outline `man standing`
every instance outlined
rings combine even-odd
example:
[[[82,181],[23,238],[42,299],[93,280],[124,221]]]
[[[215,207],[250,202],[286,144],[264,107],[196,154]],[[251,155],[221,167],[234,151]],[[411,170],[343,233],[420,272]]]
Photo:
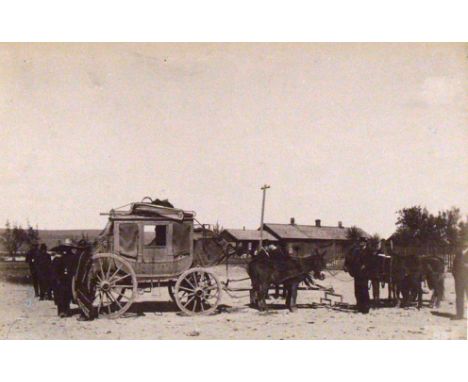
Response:
[[[43,300],[47,297],[50,301],[52,298],[52,294],[50,278],[51,276],[51,260],[47,250],[47,246],[45,244],[41,244],[40,247],[36,262],[37,266],[37,271],[39,284],[39,288],[40,300]]]
[[[455,282],[456,302],[456,319],[464,319],[465,301],[465,295],[468,295],[468,247],[462,252],[457,253],[453,264],[452,273],[454,277]]]
[[[30,274],[34,289],[35,295],[35,297],[39,297],[39,286],[37,270],[37,264],[36,264],[38,253],[38,246],[37,242],[33,242],[30,249],[29,250],[26,254],[26,258],[25,260],[28,264],[29,266]]]
[[[368,261],[367,257],[367,241],[365,238],[361,238],[358,245],[355,245],[350,254],[347,258],[345,264],[345,270],[347,270],[354,279],[354,284],[356,303],[357,310],[366,315],[370,309],[370,300],[368,287],[369,277],[367,270],[366,261]]]
[[[72,299],[72,285],[71,287],[72,271],[69,265],[68,257],[72,256],[72,253],[60,252],[53,258],[51,266],[51,278],[54,297],[54,301],[57,307],[57,315],[62,318],[68,316]]]

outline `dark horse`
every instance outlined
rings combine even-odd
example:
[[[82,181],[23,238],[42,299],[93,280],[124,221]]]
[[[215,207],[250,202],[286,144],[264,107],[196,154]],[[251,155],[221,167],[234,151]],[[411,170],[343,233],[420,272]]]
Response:
[[[422,306],[422,287],[421,285],[424,279],[424,275],[421,258],[416,255],[403,255],[392,253],[392,267],[391,271],[392,281],[392,285],[394,296],[397,306],[409,306],[413,301],[417,300],[417,306],[419,310]]]
[[[286,305],[292,312],[297,310],[296,304],[298,284],[306,279],[311,271],[316,279],[325,279],[322,271],[325,267],[325,263],[324,254],[317,254],[301,258],[294,258],[275,251],[268,252],[263,249],[248,265],[248,273],[252,284],[251,303],[257,306],[259,310],[266,310],[266,304],[265,300],[271,285],[276,285],[283,284],[287,292]]]
[[[440,302],[444,299],[445,285],[444,287],[445,274],[444,276],[445,269],[444,260],[436,255],[431,255],[421,257],[422,269],[423,273],[428,285],[429,289],[433,291],[431,298],[431,307],[440,307]]]

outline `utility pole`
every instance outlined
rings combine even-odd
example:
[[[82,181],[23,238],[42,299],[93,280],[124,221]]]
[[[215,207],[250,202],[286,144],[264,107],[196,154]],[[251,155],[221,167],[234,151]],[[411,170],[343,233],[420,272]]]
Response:
[[[262,247],[263,249],[263,238],[264,214],[265,206],[266,190],[270,188],[270,186],[266,184],[260,189],[263,191],[262,205],[261,214],[260,234],[259,251]]]

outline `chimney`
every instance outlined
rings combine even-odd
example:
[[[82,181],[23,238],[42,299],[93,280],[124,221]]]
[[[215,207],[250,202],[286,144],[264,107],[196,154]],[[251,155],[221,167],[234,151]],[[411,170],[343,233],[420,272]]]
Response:
[[[321,220],[320,219],[316,219],[315,222],[316,227],[321,227]]]
[[[338,226],[339,228],[343,228],[343,226],[342,221],[338,221]]]
[[[295,224],[295,219],[296,218],[292,217],[290,219],[290,224],[293,225]]]

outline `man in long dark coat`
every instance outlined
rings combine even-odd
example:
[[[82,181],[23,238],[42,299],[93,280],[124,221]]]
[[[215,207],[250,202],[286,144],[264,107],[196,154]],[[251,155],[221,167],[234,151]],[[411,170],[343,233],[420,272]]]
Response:
[[[39,285],[37,267],[36,260],[37,262],[38,252],[38,244],[36,243],[32,243],[31,247],[27,253],[26,252],[26,257],[25,261],[28,263],[30,272],[31,279],[32,281],[35,294],[35,297],[39,297]]]
[[[354,279],[354,284],[356,303],[356,307],[358,311],[364,314],[368,313],[370,309],[370,301],[368,285],[369,281],[368,269],[366,262],[368,261],[367,256],[369,255],[367,249],[367,243],[365,238],[361,238],[360,242],[352,248],[351,253],[347,256],[345,266],[346,269]]]
[[[52,286],[54,294],[54,301],[57,307],[57,313],[61,318],[69,316],[70,305],[72,298],[72,283],[73,271],[70,266],[69,256],[73,256],[72,252],[68,253],[58,253],[52,261],[51,271],[52,279]]]
[[[468,249],[466,249],[462,252],[458,252],[454,260],[452,272],[455,280],[456,304],[456,319],[463,319],[465,311],[465,295],[468,296]]]
[[[37,272],[39,284],[39,290],[40,300],[44,300],[46,298],[50,300],[52,299],[51,273],[51,259],[49,254],[47,250],[47,246],[45,244],[41,244],[37,258],[36,262],[37,268]]]

